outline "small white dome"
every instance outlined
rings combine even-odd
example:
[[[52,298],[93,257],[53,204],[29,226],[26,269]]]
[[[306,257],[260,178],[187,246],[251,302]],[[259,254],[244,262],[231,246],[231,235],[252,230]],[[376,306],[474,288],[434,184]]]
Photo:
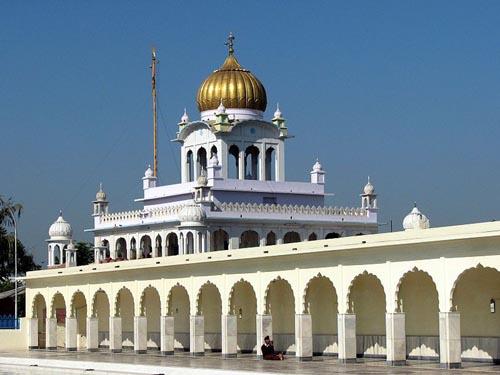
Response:
[[[373,195],[375,191],[374,187],[371,183],[370,181],[370,177],[368,177],[368,181],[363,190],[365,195]]]
[[[222,98],[220,102],[220,103],[216,111],[216,114],[219,115],[224,114],[226,113],[226,109],[224,105],[223,104]]]
[[[61,210],[58,219],[50,226],[49,231],[49,235],[50,239],[60,239],[69,240],[72,236],[72,229],[70,224],[66,221],[64,219],[62,215],[62,211]]]
[[[184,206],[181,210],[178,215],[179,221],[184,225],[194,224],[198,225],[202,223],[206,218],[206,213],[201,207],[194,203],[191,203]]]
[[[150,165],[149,164],[147,169],[146,169],[144,177],[149,178],[154,177],[154,174],[152,169]]]
[[[185,124],[189,122],[189,118],[185,107],[184,109],[184,113],[181,118],[181,120],[180,120],[182,124]]]
[[[322,172],[323,170],[322,171],[322,166],[319,161],[319,159],[316,159],[316,161],[312,168],[313,172]]]
[[[279,102],[277,105],[276,111],[274,113],[274,118],[279,119],[283,118],[282,117],[282,111],[281,113],[279,106]]]
[[[102,184],[101,182],[99,189],[99,190],[96,194],[96,201],[106,201],[106,194],[103,190],[102,188]]]
[[[429,219],[423,214],[419,210],[415,203],[415,205],[411,212],[404,218],[403,223],[403,227],[405,230],[418,229],[429,229],[430,225]]]

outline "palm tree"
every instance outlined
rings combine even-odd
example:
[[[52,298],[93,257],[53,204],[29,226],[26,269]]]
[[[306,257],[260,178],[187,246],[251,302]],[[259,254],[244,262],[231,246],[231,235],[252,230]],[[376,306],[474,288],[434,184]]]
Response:
[[[15,225],[16,218],[20,217],[22,209],[22,205],[18,203],[14,203],[11,198],[6,199],[0,195],[0,227],[2,228],[7,227],[11,227]]]

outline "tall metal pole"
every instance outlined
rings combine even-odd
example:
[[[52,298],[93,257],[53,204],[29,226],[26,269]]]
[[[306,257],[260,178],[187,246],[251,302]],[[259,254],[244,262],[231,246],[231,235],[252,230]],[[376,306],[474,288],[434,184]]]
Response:
[[[15,217],[15,214],[12,209],[9,209],[9,213],[13,222],[14,226],[14,272],[15,294],[15,307],[14,305],[15,325],[17,329],[18,309],[18,295],[17,274],[18,270],[17,251],[17,221]]]
[[[153,111],[153,140],[154,152],[153,169],[153,173],[156,178],[157,176],[158,165],[157,156],[157,108],[156,85],[156,67],[157,59],[156,54],[156,50],[153,46],[152,51],[152,63],[151,67],[152,71],[152,89]]]

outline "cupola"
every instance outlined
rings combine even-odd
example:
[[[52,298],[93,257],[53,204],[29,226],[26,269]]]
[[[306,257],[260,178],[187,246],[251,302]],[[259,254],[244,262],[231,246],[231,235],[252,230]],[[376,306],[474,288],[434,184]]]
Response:
[[[414,207],[410,213],[404,218],[403,223],[403,227],[405,230],[422,229],[428,229],[430,226],[430,222],[428,218],[422,213],[420,211],[415,202]]]

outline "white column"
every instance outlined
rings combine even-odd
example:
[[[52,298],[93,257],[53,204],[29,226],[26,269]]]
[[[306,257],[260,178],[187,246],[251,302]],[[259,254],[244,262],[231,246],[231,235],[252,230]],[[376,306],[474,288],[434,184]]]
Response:
[[[174,355],[174,316],[161,316],[160,321],[160,335],[161,349],[161,353],[165,355]]]
[[[405,322],[405,313],[386,313],[386,332],[387,360],[387,364],[394,366],[401,366],[406,364],[406,345]]]
[[[461,342],[460,319],[460,312],[439,312],[439,325],[440,347],[440,363],[442,367],[449,368],[457,368],[461,367]]]
[[[243,180],[245,179],[245,152],[244,150],[240,150],[239,154],[238,171],[238,179]]]
[[[200,356],[204,355],[204,317],[201,315],[194,316],[190,316],[190,354],[193,356]]]
[[[295,335],[296,357],[301,361],[311,361],[313,354],[312,327],[312,320],[310,314],[295,314]]]
[[[204,253],[205,252],[207,251],[206,246],[206,235],[207,234],[203,233],[201,235],[201,247],[200,252]]]
[[[261,346],[263,345],[265,336],[269,336],[272,340],[272,315],[264,315],[256,314],[256,319],[257,353],[257,357],[261,359],[263,356],[261,350]]]
[[[90,317],[88,318],[87,319],[87,351],[93,352],[98,350],[99,341],[98,334],[98,318],[94,317]]]
[[[76,351],[77,349],[77,319],[73,317],[66,317],[65,328],[65,338],[66,350],[69,351]]]
[[[25,319],[27,320],[28,328],[28,349],[30,350],[39,348],[38,335],[38,319],[36,318],[28,318],[30,319]]]
[[[118,353],[122,351],[122,322],[121,317],[109,317],[109,328],[110,344],[109,348],[112,353]]]
[[[229,240],[229,244],[228,248],[229,250],[238,249],[239,247],[239,240],[240,240],[239,236],[235,237],[230,237]]]
[[[200,245],[199,231],[193,231],[193,242],[194,240],[193,249],[193,253],[196,254],[200,253],[201,251],[199,244]]]
[[[235,358],[237,355],[237,317],[234,315],[221,315],[222,331],[222,358]]]
[[[186,153],[184,149],[185,148],[181,148],[181,156],[180,160],[181,166],[181,182],[183,183],[187,182],[187,174],[188,176],[187,169],[187,162]]]
[[[266,158],[266,149],[265,144],[261,143],[259,148],[258,167],[258,177],[257,179],[261,181],[265,181],[266,179],[266,162],[265,164]]]
[[[134,316],[134,349],[135,353],[139,354],[143,354],[147,352],[147,318],[143,316]]]
[[[47,318],[46,321],[46,349],[51,350],[56,350],[57,348],[57,322],[56,318]]]
[[[338,358],[339,362],[343,363],[356,362],[356,314],[337,314],[338,322]]]

